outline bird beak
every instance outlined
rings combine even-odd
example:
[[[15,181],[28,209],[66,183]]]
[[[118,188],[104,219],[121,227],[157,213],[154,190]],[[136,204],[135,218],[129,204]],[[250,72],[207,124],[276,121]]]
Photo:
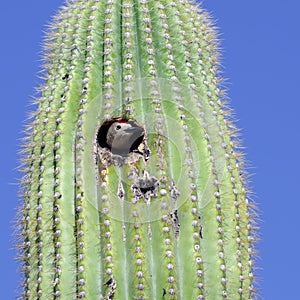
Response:
[[[124,130],[124,131],[128,133],[132,133],[141,135],[145,132],[144,131],[142,128],[138,127],[131,127]]]

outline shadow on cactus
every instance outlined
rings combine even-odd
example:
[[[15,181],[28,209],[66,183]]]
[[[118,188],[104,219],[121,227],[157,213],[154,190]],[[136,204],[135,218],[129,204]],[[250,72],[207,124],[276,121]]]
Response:
[[[252,299],[255,295],[253,285],[253,205],[249,202],[242,155],[237,151],[238,140],[219,86],[217,41],[215,32],[209,18],[200,6],[186,1],[146,1],[80,0],[67,3],[57,15],[47,36],[45,51],[45,83],[37,100],[38,107],[29,130],[24,161],[27,169],[23,180],[24,200],[21,223],[23,239],[22,256],[24,271],[23,295],[24,299],[184,299]]]

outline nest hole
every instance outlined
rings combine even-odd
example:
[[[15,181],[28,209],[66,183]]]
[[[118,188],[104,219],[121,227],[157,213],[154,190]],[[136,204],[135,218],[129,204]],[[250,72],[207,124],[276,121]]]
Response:
[[[144,154],[140,152],[139,147],[143,142],[145,137],[145,132],[143,127],[137,124],[138,123],[134,120],[123,117],[116,117],[109,120],[103,122],[99,128],[97,134],[97,143],[101,148],[105,148],[109,150],[112,154],[118,154],[122,156],[127,156],[131,153],[135,153]],[[134,128],[142,130],[142,134],[138,137],[132,141],[132,142],[128,147],[128,151],[125,152],[127,153],[118,153],[118,149],[109,145],[107,140],[108,134],[108,132],[112,125],[117,122],[129,124]]]

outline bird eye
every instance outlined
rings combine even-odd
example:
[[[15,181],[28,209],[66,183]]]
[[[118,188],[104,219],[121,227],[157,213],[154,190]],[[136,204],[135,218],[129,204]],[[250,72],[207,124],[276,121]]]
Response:
[[[116,131],[117,130],[121,129],[121,125],[117,125],[116,127]]]

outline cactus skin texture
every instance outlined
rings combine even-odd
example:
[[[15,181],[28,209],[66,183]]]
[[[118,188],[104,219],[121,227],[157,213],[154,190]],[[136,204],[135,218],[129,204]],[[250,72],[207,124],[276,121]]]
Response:
[[[253,263],[255,235],[252,204],[248,200],[247,184],[243,169],[243,157],[238,151],[237,134],[224,100],[218,68],[218,45],[214,28],[206,12],[197,4],[184,0],[80,0],[67,3],[54,19],[46,37],[44,63],[45,84],[40,88],[40,96],[36,101],[38,107],[28,128],[28,136],[25,144],[23,190],[24,204],[21,209],[22,245],[22,258],[24,270],[23,299],[29,299],[210,299],[252,299],[256,294],[253,287]],[[105,131],[114,120],[129,122],[144,129],[144,137],[127,156],[113,155],[105,143]]]

